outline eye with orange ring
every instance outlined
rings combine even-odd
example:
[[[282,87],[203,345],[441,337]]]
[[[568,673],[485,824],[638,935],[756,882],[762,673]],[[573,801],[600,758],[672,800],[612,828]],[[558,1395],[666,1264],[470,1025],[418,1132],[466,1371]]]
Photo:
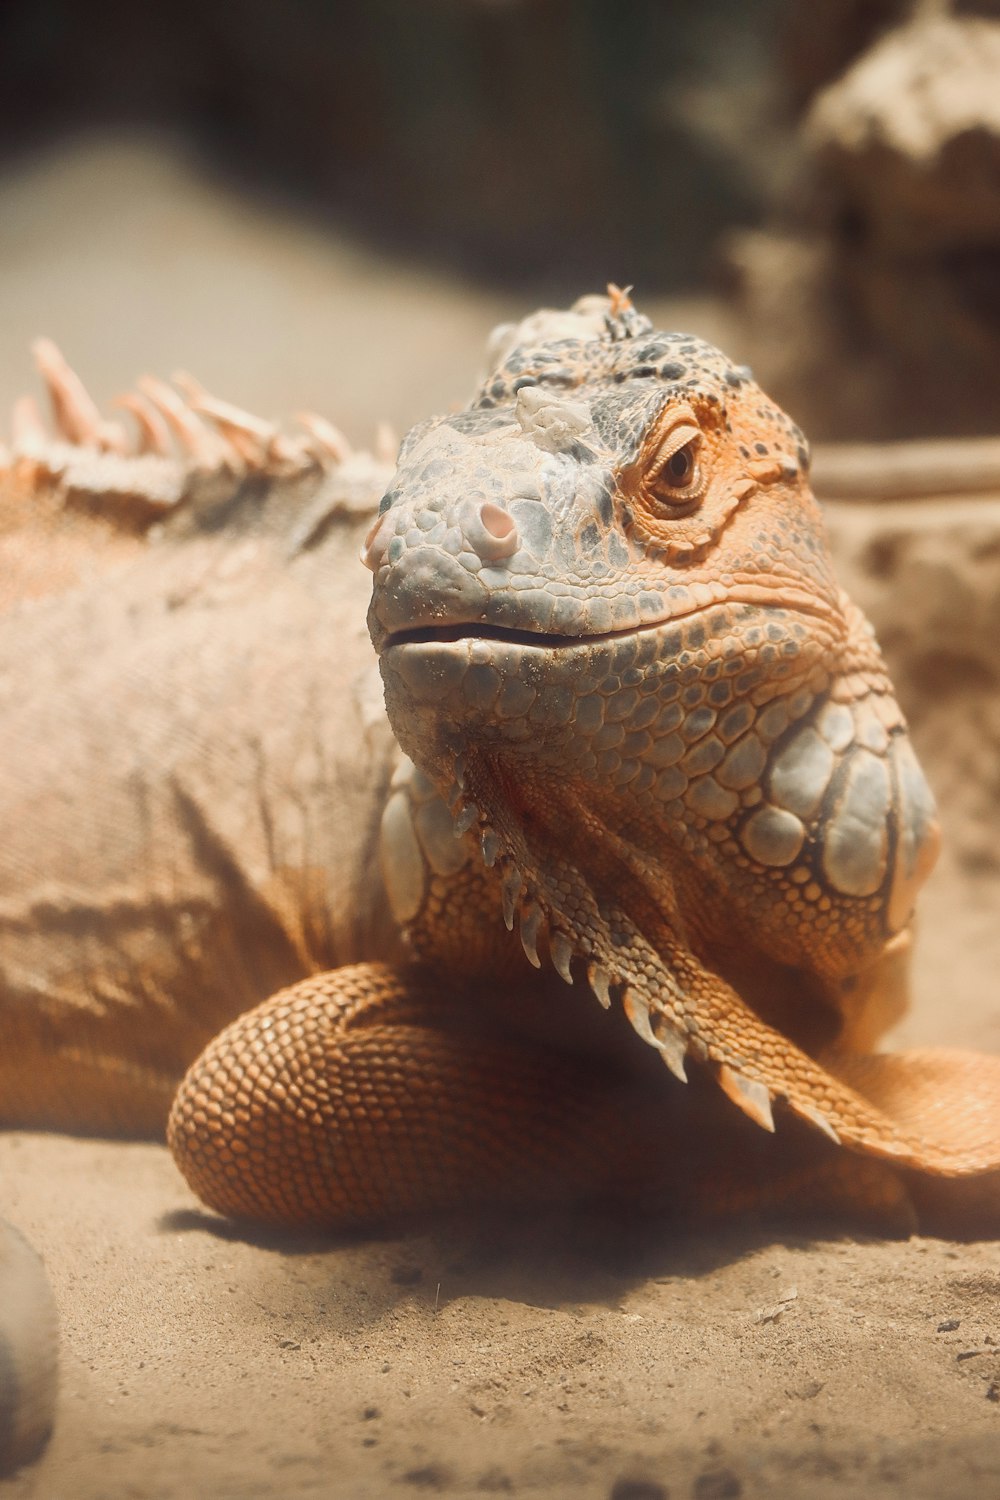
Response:
[[[650,499],[667,508],[670,513],[690,511],[698,506],[704,495],[706,483],[699,457],[703,438],[702,430],[692,413],[685,412],[677,417],[653,451],[644,469],[642,481],[644,491]]]

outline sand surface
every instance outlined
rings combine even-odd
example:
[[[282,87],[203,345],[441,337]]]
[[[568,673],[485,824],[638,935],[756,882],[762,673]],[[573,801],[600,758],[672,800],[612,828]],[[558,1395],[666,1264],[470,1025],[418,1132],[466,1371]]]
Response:
[[[695,1238],[676,1225],[561,1218],[449,1224],[397,1237],[349,1242],[247,1239],[199,1210],[163,1148],[15,1134],[0,1138],[0,1203],[46,1258],[63,1322],[62,1380],[56,1434],[40,1464],[0,1486],[2,1500],[178,1500],[182,1497],[374,1497],[413,1494],[656,1497],[1000,1497],[1000,1251],[995,1244],[863,1238],[800,1225],[792,1233],[746,1225]],[[373,264],[358,246],[338,246],[236,201],[165,156],[87,147],[78,156],[27,165],[2,190],[0,305],[6,334],[0,400],[29,384],[22,342],[43,329],[60,339],[102,398],[146,367],[166,373],[182,362],[225,395],[269,411],[316,405],[364,440],[379,412],[402,426],[467,389],[484,327],[523,310],[418,273]],[[946,1040],[1000,1051],[999,944],[996,887],[971,889],[946,865],[926,898],[917,1001],[902,1041]]]
[[[45,1256],[63,1318],[63,1365],[57,1430],[42,1462],[0,1487],[4,1500],[97,1500],[101,1497],[383,1496],[410,1492],[655,1498],[659,1496],[1000,1496],[1000,1258],[996,1246],[917,1238],[905,1242],[737,1227],[696,1238],[669,1224],[559,1218],[452,1224],[393,1238],[338,1243],[242,1237],[200,1211],[162,1148],[16,1134],[0,1140],[4,1207]]]

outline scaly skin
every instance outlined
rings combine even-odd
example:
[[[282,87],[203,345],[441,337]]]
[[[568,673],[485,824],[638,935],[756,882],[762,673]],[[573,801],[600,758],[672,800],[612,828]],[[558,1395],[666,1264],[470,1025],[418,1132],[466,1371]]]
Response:
[[[123,455],[98,448],[105,425],[79,411],[80,394],[56,444],[34,422],[21,432],[0,486],[0,678],[4,745],[0,781],[0,1123],[162,1137],[170,1102],[185,1068],[223,1025],[282,986],[329,966],[393,954],[394,932],[374,866],[380,808],[395,752],[363,618],[368,588],[356,552],[390,470],[364,454],[338,461],[327,446],[272,437],[262,423],[256,453],[244,458],[178,401],[187,450]],[[57,412],[70,404],[74,377],[45,349]]]
[[[365,965],[289,990],[229,1027],[188,1074],[171,1111],[169,1143],[192,1187],[219,1211],[279,1222],[350,1224],[497,1195],[496,1152],[515,1162],[503,1192],[524,1199],[578,1184],[580,1144],[594,1185],[620,1179],[635,1156],[636,1117],[603,1109],[592,1088],[592,1059],[569,1055],[543,1088],[563,1125],[559,1146],[524,1113],[540,1088],[534,1026],[556,1003],[548,973],[532,979],[507,930],[518,924],[526,960],[539,967],[539,945],[566,984],[586,978],[603,1005],[615,1003],[680,1079],[691,1061],[760,1127],[775,1130],[775,1104],[833,1142],[909,1172],[972,1177],[993,1205],[1000,1158],[1000,1063],[944,1053],[880,1059],[866,1051],[903,1006],[912,901],[938,850],[935,810],[870,628],[834,581],[801,434],[740,369],[698,339],[656,333],[620,293],[561,316],[555,341],[543,317],[523,326],[467,411],[420,425],[408,437],[363,555],[375,578],[369,618],[394,733],[413,765],[400,770],[382,822],[382,860],[389,897],[415,960],[403,969]],[[612,1024],[588,1045],[618,1060],[624,1043]],[[651,1102],[637,1137],[661,1141],[666,1121]],[[659,1163],[648,1175],[676,1196],[679,1173]],[[589,1096],[594,1133],[580,1130]]]
[[[367,454],[351,455],[336,430],[315,417],[287,436],[187,385],[186,397],[156,381],[128,400],[139,421],[138,453],[120,424],[104,421],[58,352],[44,342],[37,351],[54,410],[56,441],[29,400],[18,404],[10,453],[0,452],[0,827],[0,1124],[162,1138],[170,1102],[184,1070],[220,1027],[279,987],[330,965],[392,952],[396,942],[373,857],[394,748],[363,623],[367,590],[356,552],[390,470]],[[55,1323],[41,1265],[15,1233],[0,1222],[0,1471],[31,1458],[51,1421],[55,1392]],[[333,664],[314,647],[336,641]]]
[[[38,348],[62,441],[53,445],[29,405],[19,409],[0,502],[0,683],[9,683],[0,791],[0,1123],[157,1135],[181,1072],[223,1023],[177,1093],[168,1135],[192,1186],[219,1211],[284,1224],[358,1225],[473,1203],[573,1201],[589,1195],[661,1206],[700,1222],[775,1206],[865,1218],[881,1230],[1000,1228],[1000,1063],[994,1058],[936,1052],[883,1057],[870,1048],[905,1005],[910,907],[937,848],[934,811],[871,632],[834,582],[800,433],[726,358],[693,338],[655,334],[619,294],[529,319],[513,333],[474,405],[411,433],[374,526],[367,523],[387,476],[318,418],[293,439],[184,383],[184,397],[155,381],[127,400],[140,428],[138,455],[119,424],[104,422],[52,345]],[[43,1439],[54,1397],[53,1312],[39,1267],[0,1224],[0,1463],[19,1463]],[[364,557],[376,576],[369,620],[402,759],[365,680],[363,572],[352,562],[365,531]]]

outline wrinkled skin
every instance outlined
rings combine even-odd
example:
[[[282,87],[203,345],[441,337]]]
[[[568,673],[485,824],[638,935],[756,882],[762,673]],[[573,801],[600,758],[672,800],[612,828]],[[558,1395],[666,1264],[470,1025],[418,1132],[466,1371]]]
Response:
[[[561,949],[596,964],[599,982],[628,986],[640,1026],[643,1006],[658,1020],[659,1040],[678,1061],[689,1047],[755,1079],[746,1047],[698,1018],[709,969],[734,982],[743,999],[812,1046],[870,1041],[897,1001],[857,1014],[858,978],[885,964],[886,944],[902,947],[916,889],[938,848],[933,806],[870,630],[836,586],[817,507],[808,489],[803,436],[726,357],[695,339],[651,334],[629,313],[629,336],[516,349],[470,411],[419,428],[407,441],[368,554],[377,572],[369,622],[380,656],[390,718],[402,745],[447,794],[456,766],[513,887],[526,883]],[[498,544],[482,517],[513,523]],[[664,455],[679,469],[680,484],[662,469]],[[585,829],[579,850],[565,836]],[[787,1091],[761,1076],[770,1093]]]
[[[789,1206],[900,1233],[920,1225],[981,1234],[1000,1229],[1000,1069],[995,1058],[939,1052],[882,1057],[869,1049],[905,1004],[910,908],[937,846],[933,806],[870,631],[834,582],[801,434],[726,357],[690,337],[657,334],[617,295],[525,320],[469,410],[416,428],[362,550],[375,579],[369,620],[402,761],[371,691],[358,544],[385,477],[318,418],[295,441],[211,398],[194,409],[149,382],[188,455],[128,454],[51,345],[41,350],[61,443],[22,433],[0,493],[0,677],[9,685],[0,803],[9,809],[0,857],[0,1121],[116,1133],[159,1134],[179,1075],[203,1046],[173,1104],[169,1141],[192,1186],[220,1211],[281,1224],[352,1226],[479,1203],[547,1204],[597,1197],[662,1207],[689,1221]],[[23,1461],[45,1440],[55,1389],[54,1313],[39,1262],[0,1224],[0,1465]],[[155,439],[157,414],[130,400]]]
[[[503,1183],[474,1164],[534,1129],[513,1102],[531,1094],[530,1054],[480,1075],[479,1038],[452,1056],[453,1033],[484,1017],[511,1036],[540,1033],[546,1045],[602,1055],[610,1076],[627,1049],[614,1026],[588,1043],[581,998],[571,1032],[548,970],[532,981],[508,932],[517,922],[525,956],[537,968],[546,956],[565,983],[586,979],[602,1004],[619,1009],[677,1077],[711,1078],[756,1125],[773,1132],[777,1104],[833,1143],[916,1172],[975,1177],[990,1202],[1000,1154],[1000,1074],[992,1061],[938,1052],[880,1059],[867,1050],[905,1005],[911,908],[939,846],[935,810],[869,625],[835,584],[801,433],[726,356],[692,337],[658,334],[617,294],[561,316],[554,341],[541,315],[512,339],[470,408],[412,431],[362,553],[375,578],[369,617],[393,729],[409,760],[395,776],[382,824],[382,865],[391,906],[416,959],[412,969],[359,968],[323,976],[300,1001],[294,988],[227,1031],[189,1076],[175,1106],[170,1139],[189,1181],[220,1209],[270,1218],[351,1222],[497,1192],[531,1197],[531,1150]],[[603,1100],[590,1077],[559,1082],[565,1101],[589,1098],[602,1129],[584,1141],[595,1179],[634,1177],[636,1118]],[[404,1168],[389,1115],[406,1105],[411,1135],[434,1121],[434,1147]],[[580,1122],[566,1101],[563,1173],[576,1184]],[[409,1174],[429,1180],[450,1160],[455,1174],[420,1197]],[[263,1075],[247,1082],[248,1056]],[[480,1078],[464,1103],[464,1078]]]

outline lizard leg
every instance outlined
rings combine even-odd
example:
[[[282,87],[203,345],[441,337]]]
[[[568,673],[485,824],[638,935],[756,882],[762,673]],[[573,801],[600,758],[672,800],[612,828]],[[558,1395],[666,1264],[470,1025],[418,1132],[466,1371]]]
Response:
[[[838,1215],[890,1234],[910,1233],[915,1226],[913,1198],[891,1165],[853,1156],[795,1122],[775,1140],[725,1104],[707,1073],[699,1070],[686,1090],[665,1083],[656,1064],[633,1071],[604,1055],[569,1052],[531,1037],[471,1023],[467,1006],[419,975],[379,965],[358,965],[304,980],[239,1018],[206,1049],[181,1086],[169,1121],[168,1140],[180,1169],[197,1195],[220,1214],[287,1227],[357,1228],[486,1203],[496,1208],[595,1201],[703,1224],[755,1215]],[[930,1207],[955,1226],[947,1197]]]
[[[995,1232],[1000,1212],[1000,1173],[987,1171],[954,1181],[851,1154],[790,1120],[774,1138],[722,1101],[707,1071],[698,1069],[685,1090],[623,1067],[606,1054],[571,1053],[533,1037],[470,1022],[469,1007],[423,976],[378,965],[358,965],[304,980],[241,1017],[208,1046],[181,1086],[169,1122],[168,1139],[182,1173],[205,1203],[227,1215],[286,1226],[351,1228],[483,1203],[522,1206],[595,1199],[671,1212],[675,1218],[702,1223],[759,1214],[837,1213],[886,1233],[909,1233],[917,1225],[950,1233]],[[924,1093],[935,1121],[938,1098],[950,1093],[956,1111],[945,1118],[971,1120],[975,1139],[990,1138],[990,1104],[983,1108],[976,1071],[984,1059],[931,1053],[899,1057],[837,1057],[830,1060],[857,1098],[906,1129],[922,1121]]]
[[[476,1201],[531,1203],[586,1196],[625,1172],[644,1103],[617,1074],[597,1061],[521,1040],[471,1019],[469,1006],[446,994],[430,979],[376,964],[343,968],[297,983],[241,1017],[218,1036],[195,1063],[178,1091],[168,1126],[168,1141],[183,1175],[203,1201],[224,1214],[284,1225],[353,1226],[457,1207]]]

